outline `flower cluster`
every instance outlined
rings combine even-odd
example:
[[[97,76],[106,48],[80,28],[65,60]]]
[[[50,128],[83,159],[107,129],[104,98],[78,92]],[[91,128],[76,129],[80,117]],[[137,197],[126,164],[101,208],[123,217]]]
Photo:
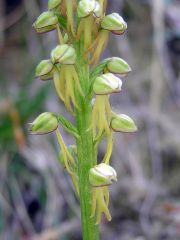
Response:
[[[101,163],[93,167],[89,171],[89,181],[92,191],[92,217],[96,217],[96,223],[99,224],[101,220],[101,214],[104,213],[107,219],[112,220],[108,209],[109,199],[109,187],[117,178],[116,172],[109,164],[113,146],[113,132],[135,132],[137,129],[134,122],[129,116],[122,114],[117,114],[112,111],[109,101],[111,93],[120,93],[122,86],[122,78],[128,74],[131,69],[127,62],[118,57],[107,58],[98,64],[101,55],[107,44],[110,33],[121,35],[127,30],[127,24],[118,13],[114,13],[106,15],[105,12],[107,0],[48,0],[48,10],[43,13],[38,17],[33,26],[37,33],[45,33],[51,31],[56,30],[58,39],[58,44],[51,52],[49,59],[43,60],[39,63],[36,69],[36,77],[44,81],[52,79],[58,96],[62,100],[68,111],[72,113],[76,118],[81,111],[80,101],[90,101],[92,110],[91,123],[87,131],[92,131],[94,147],[96,150],[103,137],[107,137],[107,150]],[[77,193],[79,195],[78,164],[78,159],[77,154],[78,146],[73,146],[67,147],[58,129],[59,123],[70,133],[77,138],[79,137],[78,127],[72,125],[68,120],[61,116],[53,113],[44,113],[36,118],[34,122],[30,124],[30,131],[34,134],[44,134],[55,131],[61,150],[60,157],[62,166],[67,170],[71,177]],[[80,56],[86,65],[89,73],[86,84],[82,82],[86,80],[81,69],[79,58]]]

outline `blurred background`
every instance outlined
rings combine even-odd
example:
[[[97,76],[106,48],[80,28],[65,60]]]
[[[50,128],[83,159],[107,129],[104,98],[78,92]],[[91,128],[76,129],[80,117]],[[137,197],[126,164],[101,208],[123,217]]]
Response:
[[[110,209],[113,219],[109,224],[104,219],[101,228],[101,240],[180,240],[180,1],[176,0],[113,0],[108,2],[108,12],[118,12],[124,17],[128,24],[128,30],[124,36],[111,35],[109,44],[103,57],[112,56],[119,56],[126,60],[131,66],[133,70],[125,79],[121,94],[114,94],[111,98],[112,109],[130,116],[135,120],[139,130],[136,134],[115,134],[115,144],[112,159],[112,164],[118,172],[118,183],[110,187],[111,195]],[[44,111],[60,112],[69,118],[64,107],[58,100],[51,82],[43,83],[34,78],[34,70],[39,61],[48,57],[52,48],[57,44],[56,34],[52,32],[38,36],[32,28],[32,24],[39,14],[46,9],[47,0],[0,0],[0,240],[81,240],[81,232],[79,216],[79,206],[68,177],[59,164],[58,159],[58,147],[53,134],[43,136],[29,136],[26,125],[33,120],[38,114]],[[73,143],[72,138],[63,131],[64,138],[67,144]],[[104,153],[106,146],[102,144],[100,151],[100,157]]]

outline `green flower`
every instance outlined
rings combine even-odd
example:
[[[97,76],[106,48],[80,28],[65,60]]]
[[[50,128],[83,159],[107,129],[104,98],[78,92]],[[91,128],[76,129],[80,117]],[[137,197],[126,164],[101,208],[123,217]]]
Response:
[[[83,18],[88,16],[94,12],[97,4],[99,4],[96,1],[92,0],[91,1],[87,0],[83,0],[79,1],[79,3],[77,9],[78,16],[79,18]]]
[[[58,19],[56,15],[51,11],[45,11],[47,12],[43,12],[37,19],[33,25],[33,26],[38,33],[43,33],[51,31],[55,29],[58,23]]]
[[[119,132],[130,132],[128,133],[132,132],[136,132],[137,130],[137,128],[133,120],[128,116],[124,114],[118,114],[120,115],[113,113],[113,115],[111,119],[110,126],[114,131]]]
[[[33,121],[33,122],[29,124],[29,130],[31,133],[32,134],[47,134],[56,130],[58,126],[58,122],[56,117],[55,114],[54,114],[50,112],[45,112],[41,114]]]
[[[126,61],[125,61],[121,58],[116,57],[112,57],[111,59],[110,57],[107,63],[107,66],[106,67],[109,72],[117,74],[126,74],[131,71],[131,68]]]
[[[53,62],[52,64],[51,60],[47,59],[49,60],[42,60],[38,65],[36,68],[36,77],[38,77],[42,80],[48,80],[52,78],[53,76]]]
[[[65,44],[61,44],[63,45],[58,45],[57,47],[52,50],[51,54],[51,58],[53,63],[59,63],[64,64],[71,65],[75,64],[76,56],[75,50],[72,46]]]
[[[108,30],[114,33],[119,34],[123,34],[127,28],[127,24],[123,19],[118,13],[113,13],[108,15],[107,15],[102,19],[101,26],[103,29]]]
[[[112,184],[113,182],[117,181],[117,174],[115,170],[110,166],[104,163],[100,163],[102,164],[97,165],[94,167],[90,169],[89,174],[89,179],[90,183],[93,187],[97,187],[108,186]]]
[[[121,79],[120,79],[114,75],[110,73],[106,73],[96,78],[93,85],[93,90],[96,95],[103,95],[110,94],[112,93],[121,91],[122,82]]]

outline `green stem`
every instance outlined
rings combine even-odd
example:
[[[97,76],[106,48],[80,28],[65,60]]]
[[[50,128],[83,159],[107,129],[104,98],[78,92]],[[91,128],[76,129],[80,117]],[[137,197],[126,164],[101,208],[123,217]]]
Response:
[[[83,240],[99,240],[99,232],[98,227],[95,223],[95,219],[90,217],[91,215],[91,206],[92,200],[91,187],[89,183],[89,172],[90,168],[97,164],[97,153],[94,147],[92,130],[88,130],[90,126],[91,122],[92,110],[90,101],[87,97],[78,96],[78,103],[80,107],[80,111],[76,111],[76,118],[77,128],[80,136],[77,140],[78,164],[78,172],[79,182],[80,196],[81,218],[82,224]],[[78,59],[77,63],[77,67],[78,73],[83,91],[86,93],[89,87],[89,74],[88,65],[84,62],[81,49],[82,46],[80,42],[76,47]]]

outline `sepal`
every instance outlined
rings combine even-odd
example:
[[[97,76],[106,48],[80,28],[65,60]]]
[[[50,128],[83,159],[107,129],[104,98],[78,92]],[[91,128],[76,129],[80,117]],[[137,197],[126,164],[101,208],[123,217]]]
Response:
[[[29,124],[29,130],[31,133],[32,134],[47,134],[56,130],[58,126],[58,122],[56,117],[55,114],[54,114],[50,112],[45,112],[41,114],[33,121],[33,122]]]
[[[127,24],[120,15],[116,13],[112,13],[112,14],[107,15],[102,19],[101,26],[104,29],[110,31],[116,34],[123,34],[127,28]]]
[[[98,14],[98,7],[99,3],[97,1],[93,0],[89,1],[90,0],[83,0],[79,1],[79,3],[77,9],[78,16],[79,18],[83,18],[89,16],[89,15],[94,13]]]
[[[89,180],[90,184],[94,187],[98,187],[107,186],[111,185],[112,183],[117,181],[117,174],[115,170],[110,166],[104,163],[100,163],[102,164],[97,165],[94,167],[90,169],[89,174]]]
[[[119,132],[124,132],[128,133],[135,132],[138,130],[133,120],[128,116],[124,114],[118,114],[120,115],[113,113],[113,115],[111,119],[110,126],[114,131]]]
[[[112,73],[118,74],[122,74],[123,75],[129,73],[131,70],[131,68],[126,61],[125,61],[121,58],[115,57],[111,57],[113,58],[109,58],[107,62],[107,67],[106,65],[107,71],[108,71]]]
[[[110,73],[105,73],[107,74],[103,74],[96,78],[93,85],[93,90],[96,95],[103,95],[110,94],[112,93],[121,91],[122,82],[121,79]]]
[[[45,11],[47,12],[43,12],[37,19],[34,23],[33,26],[38,33],[43,33],[51,31],[55,29],[57,24],[58,24],[58,19],[56,15],[51,11]]]
[[[57,47],[52,50],[51,55],[51,59],[53,63],[57,63],[64,64],[72,65],[75,64],[76,56],[75,50],[72,46],[65,44],[61,44],[63,45],[58,45]]]
[[[52,72],[53,68],[53,62],[52,64],[51,60],[47,59],[48,60],[42,60],[38,65],[36,68],[36,77],[38,77],[42,80],[47,80],[52,78],[53,76]]]

